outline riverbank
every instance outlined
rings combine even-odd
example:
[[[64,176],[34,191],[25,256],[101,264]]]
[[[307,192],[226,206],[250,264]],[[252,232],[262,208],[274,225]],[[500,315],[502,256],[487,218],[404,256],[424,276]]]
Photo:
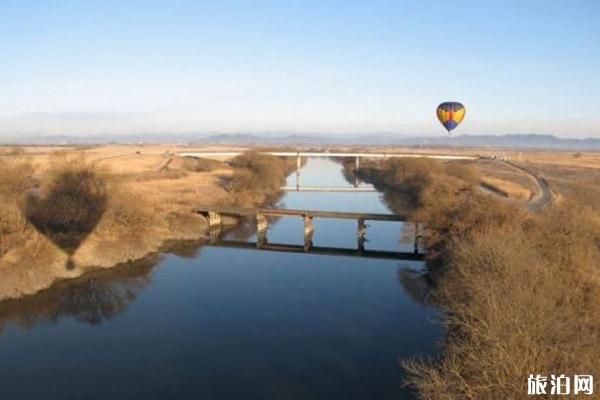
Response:
[[[177,158],[167,154],[154,154],[147,149],[119,147],[118,152],[111,148],[113,155],[101,154],[105,148],[56,150],[20,152],[1,159],[0,198],[2,209],[0,216],[0,299],[17,298],[51,286],[55,282],[80,276],[87,272],[141,259],[159,250],[168,241],[201,239],[206,233],[208,226],[204,218],[191,212],[192,207],[200,205],[263,205],[278,198],[280,187],[292,165],[277,158],[252,154],[226,161],[197,161]]]
[[[479,179],[474,166],[418,160],[391,160],[366,165],[360,175],[383,191],[390,207],[410,207],[413,219],[424,223],[423,242],[430,254],[423,280],[429,283],[430,297],[435,305],[443,309],[447,334],[442,355],[434,359],[404,361],[404,367],[410,376],[406,383],[413,387],[421,398],[430,400],[475,398],[498,399],[521,397],[525,394],[527,377],[530,373],[543,375],[560,374],[599,374],[597,343],[600,338],[600,226],[597,206],[598,190],[588,186],[584,195],[574,190],[561,192],[561,201],[537,213],[529,213],[521,204],[502,201],[477,189]]]

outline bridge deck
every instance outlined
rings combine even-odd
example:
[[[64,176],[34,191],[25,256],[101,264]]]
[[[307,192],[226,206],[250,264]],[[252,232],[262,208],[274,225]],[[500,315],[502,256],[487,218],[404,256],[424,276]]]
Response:
[[[429,158],[445,160],[474,160],[480,158],[477,156],[465,156],[459,155],[437,154],[407,153],[377,153],[355,152],[342,153],[330,152],[282,152],[273,151],[269,152],[262,152],[260,153],[281,157],[349,157],[372,158],[402,157],[411,158]],[[179,152],[178,155],[184,157],[232,157],[245,153],[240,151],[224,152],[200,151],[196,152]]]
[[[345,187],[341,186],[285,186],[281,188],[284,191],[290,191],[313,192],[375,192],[378,190],[373,187],[355,187],[349,186]]]
[[[250,209],[231,207],[197,207],[192,210],[197,213],[204,214],[209,212],[213,212],[218,214],[248,217],[256,216],[258,214],[266,216],[293,216],[302,217],[307,216],[321,218],[348,219],[356,220],[360,219],[374,221],[407,221],[407,215],[352,212],[326,211],[318,210],[279,209]]]

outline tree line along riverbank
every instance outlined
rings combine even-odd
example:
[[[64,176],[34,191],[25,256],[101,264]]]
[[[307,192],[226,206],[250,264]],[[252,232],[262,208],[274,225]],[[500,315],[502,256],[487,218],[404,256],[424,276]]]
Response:
[[[201,216],[191,213],[192,207],[200,205],[220,205],[261,206],[277,200],[286,177],[294,167],[293,163],[275,157],[248,152],[225,162],[213,160],[173,158],[159,169],[151,168],[129,173],[115,173],[98,161],[87,156],[85,151],[55,151],[43,162],[22,153],[0,158],[0,299],[17,298],[47,288],[57,281],[76,277],[90,271],[144,258],[150,253],[158,252],[165,241],[198,239],[206,235],[207,223]]]
[[[421,277],[428,283],[428,299],[442,310],[447,333],[439,356],[433,359],[403,360],[402,364],[408,374],[406,384],[412,386],[421,399],[436,400],[525,398],[527,391],[527,377],[531,374],[589,374],[598,376],[600,372],[598,344],[600,339],[600,220],[595,196],[574,191],[562,194],[561,199],[538,213],[530,213],[520,204],[500,200],[479,190],[481,178],[475,165],[456,162],[444,163],[422,159],[392,159],[382,162],[364,162],[359,173],[362,179],[372,183],[384,193],[384,198],[392,209],[404,211],[409,208],[413,219],[424,224],[423,243],[430,255]],[[352,163],[347,163],[346,170],[352,170]]]

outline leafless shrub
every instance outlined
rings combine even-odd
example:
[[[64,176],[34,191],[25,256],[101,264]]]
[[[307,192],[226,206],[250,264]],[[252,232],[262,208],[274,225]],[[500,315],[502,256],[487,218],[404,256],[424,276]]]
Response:
[[[188,171],[195,172],[210,172],[222,167],[222,162],[215,160],[203,158],[185,158],[182,163],[182,168]]]
[[[285,182],[286,177],[290,169],[290,164],[280,158],[255,152],[248,152],[234,158],[230,163],[234,168],[234,172],[228,184],[228,188],[234,197],[235,204],[246,205],[253,203],[260,202],[258,198],[267,199],[279,196],[281,187]]]
[[[434,273],[436,303],[447,311],[445,320],[448,336],[442,357],[433,361],[409,361],[404,364],[409,374],[408,384],[416,388],[422,399],[455,399],[474,398],[501,399],[523,397],[526,392],[526,377],[531,373],[551,374],[557,372],[573,375],[585,371],[592,374],[599,374],[597,343],[600,339],[600,287],[596,276],[600,259],[590,231],[581,212],[559,207],[538,218],[500,227],[484,222],[464,236],[449,240],[443,255],[443,263]]]
[[[16,160],[4,160],[0,159],[0,257],[4,255],[11,247],[18,243],[22,243],[27,239],[29,227],[19,208],[19,201],[24,192],[35,185],[35,181],[33,177],[34,169],[32,165],[27,162]]]
[[[471,163],[467,163],[458,161],[453,161],[444,164],[444,169],[446,174],[463,180],[472,183],[477,184],[481,181],[481,177],[479,172]]]

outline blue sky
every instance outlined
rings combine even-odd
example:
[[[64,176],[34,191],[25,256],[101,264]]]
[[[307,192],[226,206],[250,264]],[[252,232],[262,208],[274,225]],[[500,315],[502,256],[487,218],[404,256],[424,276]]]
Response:
[[[275,131],[337,133],[387,131],[410,135],[437,135],[445,132],[435,119],[435,106],[444,100],[463,101],[468,113],[457,134],[551,133],[561,136],[600,136],[600,0],[376,1],[51,1],[1,0],[0,5],[0,135],[37,134],[84,134],[157,132],[242,132]]]

